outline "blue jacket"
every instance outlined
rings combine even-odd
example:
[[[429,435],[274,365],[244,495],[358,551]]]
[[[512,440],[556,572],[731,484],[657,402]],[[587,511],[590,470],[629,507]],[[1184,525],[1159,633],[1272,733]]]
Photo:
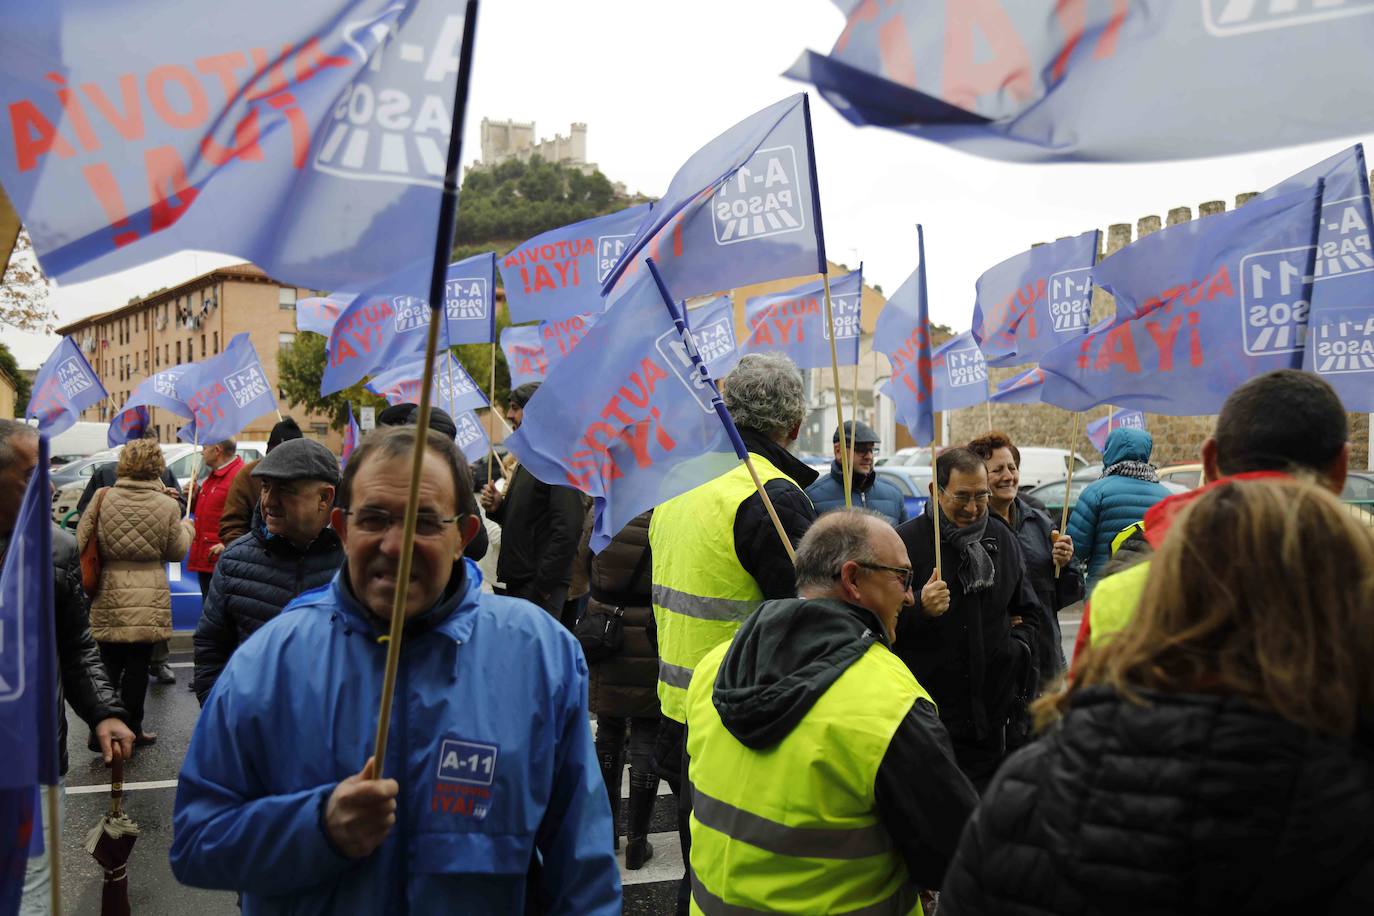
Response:
[[[1073,539],[1076,557],[1087,565],[1088,589],[1092,589],[1111,556],[1111,542],[1121,530],[1141,520],[1150,507],[1171,494],[1162,484],[1116,474],[1109,474],[1087,486],[1079,497],[1070,517],[1067,534]],[[1107,468],[1122,461],[1148,462],[1152,451],[1152,437],[1145,430],[1122,428],[1111,432],[1104,449],[1104,463]]]
[[[447,598],[406,626],[384,775],[401,781],[396,825],[383,845],[362,861],[337,854],[322,827],[324,805],[338,782],[360,770],[373,745],[386,653],[379,622],[353,598],[344,568],[328,586],[303,594],[235,651],[205,703],[181,771],[175,805],[171,867],[178,880],[191,886],[241,890],[243,913],[503,914],[524,912],[528,873],[537,851],[549,914],[617,914],[622,902],[607,796],[593,749],[587,709],[588,671],[577,641],[550,616],[524,600],[482,594],[476,565],[464,560],[465,579]]]
[[[893,485],[879,478],[875,472],[857,478],[851,490],[852,505],[879,512],[894,526],[908,520],[902,493]],[[844,506],[843,477],[840,462],[836,459],[832,464],[830,474],[819,478],[806,489],[818,515]]]

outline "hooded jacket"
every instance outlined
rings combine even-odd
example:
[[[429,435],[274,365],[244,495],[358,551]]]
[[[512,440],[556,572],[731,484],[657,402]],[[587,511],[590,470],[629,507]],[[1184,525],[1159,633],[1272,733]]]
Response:
[[[340,781],[359,772],[373,742],[387,652],[382,623],[356,599],[343,568],[329,584],[298,598],[233,654],[202,711],[179,775],[170,861],[176,879],[191,886],[240,890],[244,914],[524,913],[528,888],[547,897],[545,913],[618,915],[621,898],[608,801],[594,752],[586,702],[587,670],[577,641],[555,619],[523,600],[482,593],[480,573],[471,561],[460,562],[442,599],[405,625],[385,772],[401,783],[395,825],[380,847],[364,859],[350,860],[337,853],[323,827],[324,804]],[[537,877],[527,878],[537,851],[542,867]]]
[[[880,620],[870,611],[835,599],[785,599],[766,602],[742,624],[721,664],[711,697],[724,726],[743,745],[764,752],[792,732],[831,685],[877,641],[891,649]],[[902,854],[914,881],[925,888],[938,888],[963,825],[977,803],[977,794],[956,763],[949,736],[932,704],[918,698],[896,730],[878,769],[875,785],[877,815]]]
[[[1061,723],[1042,739],[1011,757],[996,775],[964,833],[940,898],[941,916],[1064,916],[1165,914],[1279,916],[1296,913],[1369,914],[1374,907],[1374,749],[1356,740],[1321,735],[1229,696],[1143,692],[1144,704],[1125,700],[1108,687],[1081,690]]]
[[[1087,567],[1087,586],[1090,592],[1111,556],[1111,542],[1121,530],[1141,520],[1153,505],[1171,494],[1162,484],[1110,473],[1085,487],[1071,513],[1067,532],[1073,540],[1076,557]],[[1129,428],[1112,430],[1104,450],[1104,463],[1108,469],[1123,461],[1148,462],[1152,452],[1153,439],[1147,431]]]
[[[894,526],[906,521],[907,515],[902,494],[895,486],[880,478],[874,470],[866,474],[854,474],[851,489],[851,501],[854,506],[878,512]],[[819,515],[844,506],[844,499],[842,466],[836,459],[832,464],[829,474],[822,476],[805,489]]]

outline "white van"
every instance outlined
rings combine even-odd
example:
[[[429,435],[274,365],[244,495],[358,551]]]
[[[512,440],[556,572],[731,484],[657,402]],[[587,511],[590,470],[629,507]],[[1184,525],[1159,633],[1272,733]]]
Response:
[[[1075,471],[1087,466],[1088,462],[1064,449],[1045,447],[1019,447],[1021,462],[1019,467],[1020,477],[1019,489],[1023,490],[1053,481],[1061,481],[1067,477],[1070,459]]]
[[[55,468],[80,458],[84,458],[108,448],[108,435],[109,424],[104,422],[77,421],[68,429],[51,438],[49,443],[50,465]]]

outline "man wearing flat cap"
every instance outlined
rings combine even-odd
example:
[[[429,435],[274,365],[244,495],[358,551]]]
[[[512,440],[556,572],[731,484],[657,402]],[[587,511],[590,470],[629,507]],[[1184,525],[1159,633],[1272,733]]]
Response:
[[[879,478],[874,469],[876,452],[880,437],[870,426],[862,422],[846,421],[844,425],[845,443],[849,452],[848,460],[852,478],[851,495],[852,506],[879,513],[894,527],[908,519],[902,494],[895,485]],[[834,459],[829,474],[819,478],[806,489],[818,515],[844,507],[843,472],[841,458],[840,432],[838,427],[833,435]]]
[[[249,531],[226,548],[216,567],[194,638],[194,690],[202,705],[234,650],[299,594],[328,584],[343,560],[343,547],[328,523],[339,478],[339,460],[325,445],[302,437],[283,442],[264,457],[250,472],[261,493]]]

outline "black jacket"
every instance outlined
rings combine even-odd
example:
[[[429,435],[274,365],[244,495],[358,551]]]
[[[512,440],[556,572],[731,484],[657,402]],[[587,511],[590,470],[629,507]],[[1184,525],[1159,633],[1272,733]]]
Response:
[[[889,644],[879,619],[868,610],[833,599],[793,599],[766,602],[744,622],[723,660],[712,697],[724,726],[743,744],[758,751],[773,747],[790,733],[831,685],[876,642]],[[913,880],[923,888],[938,889],[964,825],[977,802],[977,794],[956,763],[948,735],[931,703],[918,698],[897,728],[879,766],[875,781],[876,813],[903,856]]]
[[[192,686],[202,704],[236,648],[267,622],[276,617],[289,602],[302,593],[328,584],[344,559],[342,544],[333,530],[326,527],[310,545],[301,551],[285,538],[268,536],[263,528],[260,515],[255,511],[251,530],[226,548],[217,562],[194,637],[194,670]]]
[[[1370,745],[1320,735],[1227,696],[1145,694],[1148,706],[1126,701],[1105,687],[1082,690],[1058,728],[1009,759],[993,781],[962,838],[939,904],[942,916],[1078,916],[1082,914],[1210,914],[1374,914],[1374,750]]]
[[[1084,581],[1081,565],[1076,558],[1063,568],[1056,579],[1052,551],[1051,532],[1058,529],[1058,521],[1051,518],[1042,505],[1019,495],[1011,507],[1011,528],[1016,534],[1023,558],[1027,580],[1045,613],[1042,619],[1048,633],[1052,634],[1053,645],[1043,640],[1050,652],[1039,660],[1042,676],[1046,677],[1065,668],[1061,642],[1058,611],[1084,598]],[[993,518],[1000,523],[1001,517],[994,514]]]
[[[538,594],[546,596],[558,588],[569,585],[585,519],[585,510],[581,493],[571,487],[547,484],[537,479],[524,466],[517,466],[500,505],[488,516],[502,526],[500,551],[497,567],[497,578],[507,589],[518,590],[531,583]]]
[[[63,704],[64,698],[91,730],[102,720],[113,717],[128,722],[128,715],[118,700],[109,682],[95,642],[90,632],[87,602],[81,583],[80,559],[75,539],[71,534],[53,526],[54,606],[59,675],[57,687],[58,747],[61,774],[66,774],[69,764],[67,750],[67,721]],[[11,536],[0,537],[0,564],[8,549]]]
[[[118,462],[112,461],[99,466],[89,480],[76,506],[77,515],[82,514],[98,490],[105,487],[113,487],[117,479],[116,471]],[[186,509],[185,496],[178,481],[169,468],[164,468],[160,479],[165,486],[174,489],[177,494],[176,498],[184,515]]]
[[[897,533],[905,543],[914,572],[913,588],[918,604],[900,615],[894,652],[906,662],[920,683],[931,693],[956,745],[977,745],[998,751],[1002,728],[1011,711],[1013,696],[1023,685],[1028,655],[1031,662],[1045,651],[1041,645],[1052,637],[1038,624],[1044,615],[1026,579],[1017,538],[1008,527],[989,518],[982,541],[995,565],[995,581],[991,588],[971,595],[965,594],[958,575],[956,549],[947,543],[942,544],[943,576],[950,589],[950,609],[935,619],[924,614],[919,603],[920,589],[934,570],[933,518],[927,513],[898,526]],[[1021,616],[1023,624],[1013,629],[1010,617]]]
[[[792,598],[796,595],[794,566],[781,546],[778,535],[759,494],[755,492],[742,502],[736,512],[733,529],[736,554],[743,567],[757,582],[766,598]],[[740,428],[741,437],[750,452],[768,459],[786,478],[769,481],[764,487],[794,548],[817,517],[816,510],[804,490],[818,478],[818,473],[773,440],[751,429]]]

